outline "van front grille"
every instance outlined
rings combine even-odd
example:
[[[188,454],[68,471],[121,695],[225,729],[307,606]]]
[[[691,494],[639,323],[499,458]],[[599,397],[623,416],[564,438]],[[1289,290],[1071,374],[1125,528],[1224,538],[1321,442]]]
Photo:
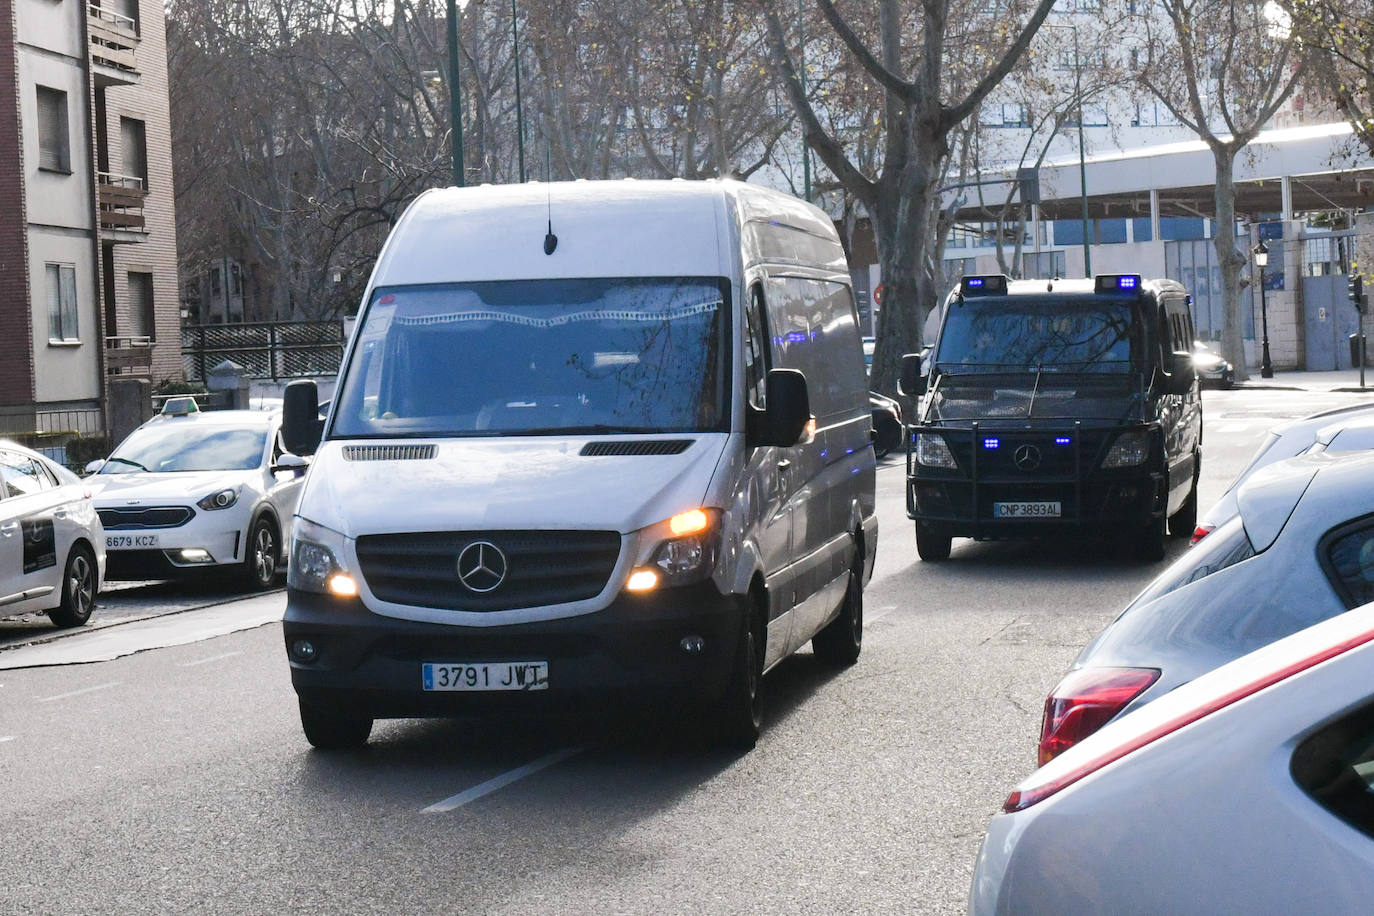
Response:
[[[580,451],[580,456],[629,456],[674,455],[684,452],[694,444],[694,440],[643,440],[639,441],[596,441],[587,443]]]
[[[548,531],[502,530],[365,535],[358,538],[357,551],[361,572],[371,591],[380,599],[397,604],[469,611],[495,611],[552,605],[593,598],[605,588],[618,559],[623,538],[615,531]]]
[[[395,446],[387,445],[365,446],[345,446],[342,450],[343,458],[348,461],[428,460],[435,456],[435,445],[420,445]]]

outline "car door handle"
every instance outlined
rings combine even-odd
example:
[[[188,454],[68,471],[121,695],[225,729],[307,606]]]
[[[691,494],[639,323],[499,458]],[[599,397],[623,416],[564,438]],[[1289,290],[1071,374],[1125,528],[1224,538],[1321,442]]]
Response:
[[[785,472],[790,469],[792,462],[787,459],[778,460],[777,466],[778,472]]]
[[[11,522],[0,526],[0,534],[6,537],[11,537],[17,530],[18,532],[20,526],[18,522]]]

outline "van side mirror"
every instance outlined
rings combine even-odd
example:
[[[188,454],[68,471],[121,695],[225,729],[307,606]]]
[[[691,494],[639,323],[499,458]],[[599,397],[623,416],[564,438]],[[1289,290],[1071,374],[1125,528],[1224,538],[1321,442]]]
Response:
[[[84,467],[84,473],[87,475],[98,473],[102,469],[106,462],[105,459],[96,459],[87,463]]]
[[[318,387],[313,380],[298,380],[290,383],[285,388],[283,400],[282,442],[290,453],[300,456],[314,455],[323,432],[323,422],[319,417]]]
[[[766,379],[766,399],[767,407],[763,414],[756,441],[757,445],[789,447],[795,445],[801,440],[812,417],[809,405],[809,397],[804,373],[793,369],[773,369],[768,372]]]
[[[908,397],[916,397],[924,394],[927,387],[927,379],[922,371],[923,352],[914,354],[905,354],[902,358],[899,386],[900,393]]]
[[[1192,360],[1192,354],[1186,351],[1175,351],[1167,356],[1164,362],[1164,366],[1168,373],[1164,376],[1163,389],[1164,393],[1170,395],[1184,395],[1190,392],[1196,379],[1196,370]]]

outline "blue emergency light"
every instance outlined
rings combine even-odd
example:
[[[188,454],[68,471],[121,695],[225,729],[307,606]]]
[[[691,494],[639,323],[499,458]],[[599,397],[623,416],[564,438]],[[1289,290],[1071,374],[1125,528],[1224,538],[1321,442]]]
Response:
[[[960,294],[965,297],[976,296],[1007,295],[1008,289],[1008,278],[1004,275],[986,275],[984,276],[969,276],[961,278],[960,287]]]
[[[1141,290],[1143,281],[1141,275],[1133,274],[1125,275],[1100,275],[1095,278],[1095,292],[1099,294],[1116,292],[1137,293]]]
[[[990,450],[997,450],[1000,446],[1000,440],[995,437],[988,437],[983,439],[983,448]]]

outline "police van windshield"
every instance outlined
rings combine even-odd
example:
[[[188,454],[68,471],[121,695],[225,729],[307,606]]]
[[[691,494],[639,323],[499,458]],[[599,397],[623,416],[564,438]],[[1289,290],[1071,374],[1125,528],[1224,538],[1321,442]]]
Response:
[[[330,433],[340,437],[549,435],[568,434],[726,431],[729,425],[728,283],[716,278],[630,278],[509,281],[382,288],[376,291],[364,317]]]
[[[1127,373],[1140,363],[1144,345],[1133,302],[1103,298],[1078,298],[1017,296],[989,298],[970,298],[950,303],[935,362],[943,372],[1059,371],[1064,372]]]

